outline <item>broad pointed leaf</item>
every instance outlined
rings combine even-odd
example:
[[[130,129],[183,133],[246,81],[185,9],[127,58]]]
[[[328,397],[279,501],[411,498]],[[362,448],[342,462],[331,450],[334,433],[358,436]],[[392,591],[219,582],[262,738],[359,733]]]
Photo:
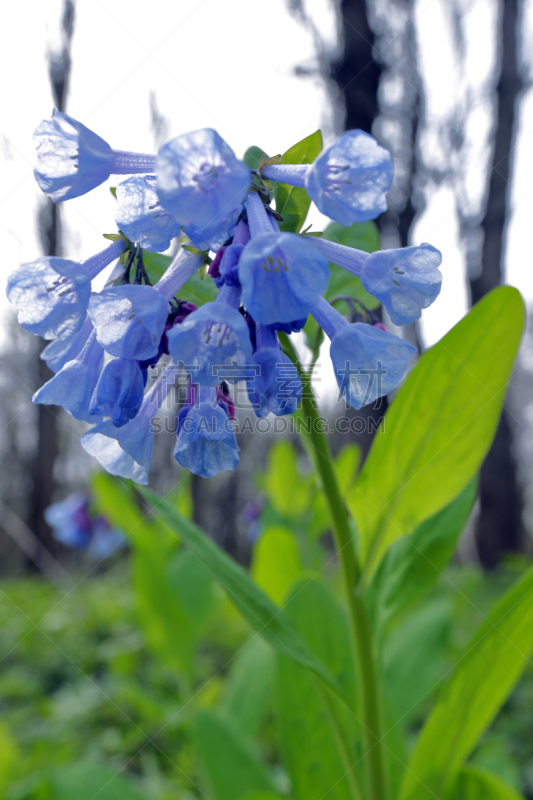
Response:
[[[337,682],[323,664],[310,650],[286,614],[255,584],[246,571],[217,546],[205,533],[192,522],[183,517],[173,508],[149,489],[143,487],[138,490],[151,505],[154,513],[169,529],[173,531],[227,592],[229,598],[249,624],[276,649],[311,671],[337,694],[342,697],[342,691]]]
[[[420,735],[406,772],[400,796],[402,800],[427,800],[446,796],[463,765],[507,698],[528,663],[533,647],[533,569],[531,569],[499,602],[479,629],[460,660],[437,702]]]
[[[466,767],[461,771],[450,795],[448,800],[523,800],[523,797],[496,776],[485,770],[472,767]]]
[[[237,800],[244,795],[254,791],[273,791],[274,787],[268,772],[252,749],[234,726],[226,719],[212,712],[200,711],[197,718],[197,741],[200,758],[213,793],[214,800]]]
[[[485,297],[441,340],[423,355],[399,392],[386,415],[384,424],[376,436],[368,458],[355,486],[348,496],[349,507],[358,525],[361,557],[368,578],[374,573],[385,553],[393,542],[411,532],[423,521],[443,508],[467,486],[477,472],[491,444],[502,408],[506,387],[524,327],[524,306],[519,291],[510,287],[500,287]]]

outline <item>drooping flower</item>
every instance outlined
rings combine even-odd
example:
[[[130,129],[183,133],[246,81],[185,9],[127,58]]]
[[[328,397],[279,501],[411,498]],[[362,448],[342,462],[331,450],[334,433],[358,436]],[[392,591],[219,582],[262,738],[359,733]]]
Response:
[[[245,248],[239,259],[239,277],[242,288],[243,304],[257,322],[264,325],[279,323],[289,323],[306,317],[317,304],[320,297],[326,289],[329,277],[328,262],[307,238],[290,233],[274,232],[269,217],[257,192],[251,192],[246,202],[252,240]]]
[[[153,172],[155,165],[155,156],[125,152],[111,149],[110,145],[81,123],[55,108],[51,119],[43,120],[34,132],[33,140],[37,151],[37,161],[34,173],[37,182],[42,191],[49,195],[54,202],[68,200],[82,195],[92,190],[108,179],[111,174],[124,174]]]
[[[49,343],[40,354],[40,358],[45,361],[48,367],[54,372],[58,372],[65,364],[74,359],[81,351],[93,329],[93,325],[87,315],[81,328],[69,337],[62,339],[57,339]]]
[[[205,304],[191,314],[179,325],[174,327],[167,334],[170,354],[176,363],[182,363],[186,371],[190,373],[194,382],[206,387],[219,385],[222,380],[237,381],[244,376],[246,366],[252,354],[252,350],[247,323],[238,310],[240,294],[240,289],[226,285],[222,287],[216,301]]]
[[[144,383],[142,371],[137,361],[132,359],[112,358],[103,368],[91,400],[90,409],[91,414],[110,417],[113,424],[117,427],[121,427],[136,416],[142,406],[144,391]]]
[[[119,204],[115,218],[118,229],[124,233],[130,241],[140,244],[143,249],[157,252],[167,250],[170,246],[172,239],[180,235],[180,225],[176,223],[170,214],[162,208],[155,190],[155,175],[134,175],[118,185],[116,191],[116,196]]]
[[[212,477],[222,470],[234,470],[239,460],[236,439],[226,407],[220,404],[216,386],[202,387],[197,390],[197,401],[185,405],[179,416],[179,429],[174,453],[174,457],[179,464],[187,468],[192,472],[203,477]]]
[[[51,528],[55,539],[65,546],[78,550],[86,550],[93,558],[107,558],[114,552],[126,544],[126,540],[122,532],[111,527],[108,521],[103,516],[95,514],[91,511],[91,498],[87,492],[77,492],[72,494],[64,500],[50,505],[44,512],[45,520]]]
[[[387,394],[399,385],[406,372],[409,362],[417,350],[410,343],[373,325],[358,322],[350,324],[322,297],[312,314],[331,341],[330,353],[340,394],[347,404],[357,410],[373,402],[378,398]]]
[[[252,357],[252,365],[256,367],[254,374],[247,379],[248,396],[256,415],[261,418],[272,412],[277,416],[281,416],[294,413],[302,396],[302,384],[296,367],[280,348],[275,330],[270,327],[256,325],[256,338],[257,348]]]
[[[110,354],[116,357],[130,359],[147,359],[157,352],[169,311],[168,301],[152,287],[141,285],[121,285],[107,288],[97,294],[92,294],[89,306],[89,314],[96,331],[99,343]]]
[[[170,310],[169,302],[174,295],[199,268],[204,260],[202,256],[181,250],[170,265],[165,274],[154,287],[142,285],[122,285],[110,287],[97,294],[90,295],[89,314],[97,333],[98,340],[107,353],[120,358],[146,360],[157,354],[166,325]]]
[[[96,333],[92,331],[79,355],[73,360],[67,363],[46,383],[33,395],[33,402],[39,404],[54,405],[61,406],[77,419],[88,422],[97,422],[102,418],[90,412],[90,403],[99,378],[102,367],[104,353],[96,338]]]
[[[8,279],[6,293],[10,302],[18,308],[18,321],[23,328],[31,333],[40,335],[46,339],[64,339],[77,332],[84,323],[89,302],[92,279],[121,254],[126,245],[123,239],[119,239],[94,256],[81,263],[55,257],[42,257],[33,262],[24,264],[12,272]]]
[[[148,478],[151,462],[154,439],[152,420],[175,381],[176,369],[167,366],[162,372],[157,380],[145,396],[140,410],[136,416],[121,427],[116,427],[111,420],[104,420],[82,436],[81,443],[86,452],[96,458],[104,469],[114,475],[130,479],[142,484],[148,484]]]
[[[377,251],[371,254],[361,275],[361,280],[366,290],[379,299],[387,310],[394,324],[401,325],[412,323],[421,316],[422,309],[429,307],[436,299],[441,289],[442,275],[439,269],[442,259],[441,253],[430,244],[424,243],[420,246],[403,248],[396,250]]]
[[[420,318],[422,309],[426,308],[434,302],[441,290],[442,275],[439,269],[442,259],[441,253],[431,245],[426,243],[418,246],[380,251],[369,253],[314,237],[314,244],[330,261],[360,277],[363,284],[367,291],[379,299],[389,314],[393,323],[397,325],[409,324]]]
[[[390,188],[393,176],[393,165],[390,153],[379,145],[373,137],[360,130],[350,130],[341,135],[332,146],[323,151],[312,165],[272,165],[263,169],[262,174],[268,179],[306,188],[309,195],[320,211],[339,223],[348,226],[356,222],[364,222],[375,218],[387,209],[386,194]]]
[[[249,169],[242,161],[238,160],[228,144],[213,129],[202,129],[180,135],[163,146],[159,151],[157,159],[157,194],[162,205],[183,227],[184,231],[198,248],[216,250],[228,239],[239,217],[251,178]]]

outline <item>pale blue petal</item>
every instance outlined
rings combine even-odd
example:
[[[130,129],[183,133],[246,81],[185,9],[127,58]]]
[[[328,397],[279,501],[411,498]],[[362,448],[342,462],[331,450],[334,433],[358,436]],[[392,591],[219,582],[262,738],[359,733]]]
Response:
[[[210,302],[188,315],[184,321],[170,330],[167,335],[170,353],[176,363],[182,362],[190,373],[194,382],[206,386],[217,386],[223,379],[231,381],[240,380],[252,353],[248,326],[243,316],[235,309],[225,303]]]
[[[64,113],[54,110],[52,118],[41,122],[34,134],[33,139],[37,152],[37,161],[34,174],[38,184],[42,191],[49,195],[54,202],[71,199],[85,194],[104,182],[110,176],[114,161],[113,151],[106,142],[82,124]]]
[[[93,428],[84,435],[81,440],[82,445],[86,452],[96,458],[104,469],[114,475],[131,479],[138,483],[147,485],[151,461],[154,437],[151,427],[151,420],[143,412],[122,427],[118,428],[108,419]]]
[[[240,205],[228,213],[220,222],[217,218],[214,222],[204,225],[195,225],[191,224],[183,226],[183,231],[197,248],[201,250],[209,250],[216,251],[232,236],[239,217],[244,207]]]
[[[10,302],[18,308],[18,321],[23,328],[33,334],[39,335],[46,339],[58,338],[63,339],[69,337],[80,329],[86,317],[91,287],[90,279],[85,269],[79,263],[55,257],[42,257],[32,262],[24,264],[12,272],[8,279],[6,293]]]
[[[259,369],[253,379],[247,379],[248,396],[257,417],[264,417],[271,411],[277,416],[281,416],[294,413],[302,394],[302,384],[296,368],[290,359],[278,348],[265,347],[257,351],[253,356],[252,362]]]
[[[317,304],[321,295],[326,291],[329,275],[328,261],[307,239],[290,233],[273,233],[258,234],[245,248],[239,260],[239,277],[242,287],[242,297],[244,306],[256,322],[265,325],[280,323],[289,323],[306,317]]]
[[[157,194],[163,206],[186,230],[198,247],[214,237],[224,242],[229,236],[229,229],[234,225],[251,181],[250,171],[244,163],[236,158],[232,150],[216,131],[209,129],[202,129],[180,135],[163,146],[158,153],[157,164]],[[220,234],[219,227],[228,227]]]
[[[111,355],[122,358],[144,360],[156,356],[169,312],[169,305],[166,299],[153,287],[141,285],[123,285],[108,288],[97,294],[91,295],[88,311],[96,331],[99,344]]]
[[[201,403],[198,408],[192,408],[182,422],[173,456],[179,464],[194,473],[203,477],[212,477],[222,470],[234,470],[239,460],[238,454],[239,450],[231,424],[224,410],[218,406],[214,408],[208,403]]]
[[[155,176],[147,175],[137,175],[129,178],[117,186],[116,195],[119,204],[115,219],[118,229],[124,233],[130,241],[140,244],[142,248],[156,252],[167,250],[170,246],[172,239],[180,235],[180,227],[168,212],[164,210],[159,202],[155,189]]]
[[[103,362],[103,350],[91,335],[82,352],[78,358],[69,362],[35,393],[32,398],[34,403],[60,406],[69,412],[77,419],[88,422],[98,422],[102,417],[90,413],[90,402],[98,381]]]
[[[129,359],[113,358],[104,367],[93,395],[90,406],[91,413],[103,416],[109,416],[116,427],[121,427],[136,416],[140,409],[143,401],[144,387],[144,381],[140,366],[136,360]]]
[[[377,251],[369,255],[361,274],[361,280],[365,288],[382,302],[395,325],[409,324],[420,318],[422,309],[426,308],[434,302],[441,290],[442,276],[439,269],[442,259],[441,253],[431,245],[425,243],[420,246],[389,250]]]
[[[416,348],[405,340],[369,324],[357,323],[350,325],[342,325],[335,334],[331,342],[330,353],[341,396],[350,407],[357,409],[372,403],[378,398],[387,394],[399,385],[405,374],[410,360],[416,352]]]
[[[57,339],[48,344],[40,354],[40,358],[46,362],[48,367],[54,372],[58,372],[65,364],[74,359],[79,355],[93,329],[90,319],[87,317],[79,331],[64,339]]]
[[[350,130],[341,135],[333,145],[325,150],[310,167],[306,177],[306,188],[309,195],[320,211],[332,219],[346,226],[359,222],[371,220],[387,209],[386,194],[390,188],[393,176],[393,165],[390,153],[379,145],[373,137],[360,130]]]

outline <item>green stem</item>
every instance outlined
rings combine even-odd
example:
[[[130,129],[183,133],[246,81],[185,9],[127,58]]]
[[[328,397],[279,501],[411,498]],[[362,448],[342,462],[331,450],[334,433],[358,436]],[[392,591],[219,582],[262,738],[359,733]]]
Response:
[[[336,478],[334,463],[327,438],[323,430],[310,387],[310,374],[303,371],[293,346],[286,334],[279,334],[284,350],[298,368],[304,387],[302,402],[302,416],[308,420],[309,439],[312,446],[313,457],[322,485],[331,519],[336,545],[341,566],[349,610],[351,638],[360,690],[362,719],[369,794],[370,800],[386,800],[388,796],[381,730],[381,718],[377,675],[374,660],[373,643],[364,596],[360,565],[357,557],[347,510]]]

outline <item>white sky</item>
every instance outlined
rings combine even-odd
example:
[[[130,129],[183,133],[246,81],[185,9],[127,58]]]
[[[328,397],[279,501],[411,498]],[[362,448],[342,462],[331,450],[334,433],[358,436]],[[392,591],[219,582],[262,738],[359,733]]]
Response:
[[[313,63],[312,35],[287,14],[284,0],[108,0],[77,0],[72,77],[66,110],[118,149],[155,152],[150,123],[150,91],[154,91],[159,110],[168,119],[168,137],[199,127],[215,127],[240,156],[250,144],[258,144],[271,153],[280,152],[324,124],[331,131],[332,108],[320,80],[294,77],[294,66]],[[0,124],[0,231],[3,250],[0,284],[13,268],[40,255],[35,212],[42,196],[32,177],[33,149],[30,135],[41,119],[50,115],[53,105],[45,62],[46,43],[56,36],[62,7],[62,0],[27,0],[3,5],[3,41],[0,58],[2,120]],[[472,0],[468,19],[466,68],[464,72],[454,60],[445,0],[420,0],[416,5],[418,38],[428,96],[427,111],[430,122],[428,145],[433,148],[441,120],[460,94],[467,92],[472,115],[468,131],[471,173],[465,184],[468,199],[477,200],[485,168],[489,117],[487,100],[482,91],[492,66],[490,2]],[[443,291],[437,302],[423,314],[423,331],[428,345],[438,339],[466,312],[464,264],[458,244],[454,199],[450,188],[436,186],[430,190],[427,209],[415,228],[413,244],[427,240],[443,251]],[[533,276],[530,253],[533,105],[530,91],[522,104],[512,197],[513,210],[507,258],[507,279],[523,291],[528,301],[533,301]],[[66,228],[65,257],[83,259],[105,246],[100,234],[114,230],[114,200],[103,186],[91,193],[63,205]],[[336,31],[335,13],[329,0],[312,0],[307,5],[322,36],[334,47]],[[532,36],[531,5],[527,5],[524,52],[529,53]],[[309,219],[319,228],[322,217],[314,208]],[[2,298],[0,307],[4,314],[7,304]]]

